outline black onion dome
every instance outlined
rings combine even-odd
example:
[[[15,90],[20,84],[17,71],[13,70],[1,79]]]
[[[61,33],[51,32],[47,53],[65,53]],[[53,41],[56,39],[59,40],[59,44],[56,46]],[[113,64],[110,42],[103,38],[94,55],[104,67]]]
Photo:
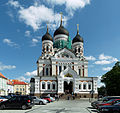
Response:
[[[72,41],[72,43],[78,42],[82,42],[83,44],[83,39],[77,32],[77,34]]]
[[[59,34],[64,34],[68,36],[69,36],[69,32],[61,25],[54,33],[54,37],[55,36]]]
[[[42,37],[42,41],[47,40],[53,41],[52,37],[47,31],[46,34]]]

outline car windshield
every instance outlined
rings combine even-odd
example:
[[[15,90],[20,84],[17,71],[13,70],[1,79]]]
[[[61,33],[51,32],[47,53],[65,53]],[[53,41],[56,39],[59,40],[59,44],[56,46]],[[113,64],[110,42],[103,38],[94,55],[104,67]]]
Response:
[[[104,103],[109,103],[113,101],[115,99],[112,99],[106,102]]]
[[[120,102],[116,103],[113,105],[120,105]]]
[[[4,99],[6,98],[0,97],[0,99]]]
[[[104,101],[109,97],[103,97],[102,100]]]

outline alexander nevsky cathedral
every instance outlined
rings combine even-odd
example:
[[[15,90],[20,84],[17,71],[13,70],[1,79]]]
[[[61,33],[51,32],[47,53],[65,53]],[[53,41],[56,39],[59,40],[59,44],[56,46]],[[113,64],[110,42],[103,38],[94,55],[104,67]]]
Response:
[[[64,27],[62,24],[62,16],[61,18],[61,22],[59,28],[55,30],[53,38],[49,33],[48,28],[47,26],[47,32],[43,35],[42,40],[42,51],[41,55],[37,61],[37,75],[30,79],[31,86],[30,93],[33,95],[38,96],[50,94],[56,94],[60,95],[71,94],[76,94],[80,96],[82,98],[86,98],[91,97],[91,92],[93,96],[96,97],[98,93],[97,90],[97,77],[88,77],[88,61],[85,59],[84,54],[84,46],[83,48],[84,41],[82,37],[80,36],[79,31],[79,27],[77,27],[76,36],[71,40],[69,33]]]

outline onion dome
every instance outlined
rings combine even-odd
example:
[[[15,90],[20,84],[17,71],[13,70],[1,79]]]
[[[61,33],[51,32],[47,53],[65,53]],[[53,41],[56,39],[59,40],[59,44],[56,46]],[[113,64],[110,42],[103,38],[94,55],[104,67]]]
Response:
[[[77,33],[73,40],[72,39],[72,43],[78,42],[82,42],[83,44],[83,39],[79,34],[79,27],[77,27]],[[77,26],[78,26],[78,25],[77,24]]]
[[[48,29],[48,25],[47,27],[47,31],[45,35],[43,35],[42,40],[42,41],[47,40],[49,40],[53,42],[52,36],[49,34]]]
[[[60,26],[54,33],[54,37],[55,36],[59,34],[63,34],[69,36],[69,32],[61,25]]]
[[[63,34],[69,36],[69,31],[68,33],[67,29],[65,29],[62,25],[62,12],[61,15],[61,23],[59,28],[54,32],[54,36],[58,35],[59,34]]]

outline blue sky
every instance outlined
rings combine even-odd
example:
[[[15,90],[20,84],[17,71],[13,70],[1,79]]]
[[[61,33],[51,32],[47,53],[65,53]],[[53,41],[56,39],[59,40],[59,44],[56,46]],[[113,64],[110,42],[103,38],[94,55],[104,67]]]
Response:
[[[4,0],[0,2],[0,72],[10,79],[19,79],[28,81],[30,77],[34,75],[36,72],[37,67],[36,62],[41,54],[41,46],[42,48],[41,37],[46,33],[46,22],[49,22],[49,30],[52,37],[55,30],[59,25],[60,19],[60,12],[64,13],[63,14],[63,22],[65,27],[69,32],[71,38],[73,39],[76,34],[76,24],[79,24],[80,30],[80,34],[84,40],[84,54],[89,61],[89,67],[88,71],[90,76],[100,76],[104,74],[114,66],[115,62],[119,60],[120,56],[119,52],[120,34],[120,10],[119,3],[120,5],[120,0],[63,0],[33,0],[25,1],[21,0],[17,1],[13,0]]]

